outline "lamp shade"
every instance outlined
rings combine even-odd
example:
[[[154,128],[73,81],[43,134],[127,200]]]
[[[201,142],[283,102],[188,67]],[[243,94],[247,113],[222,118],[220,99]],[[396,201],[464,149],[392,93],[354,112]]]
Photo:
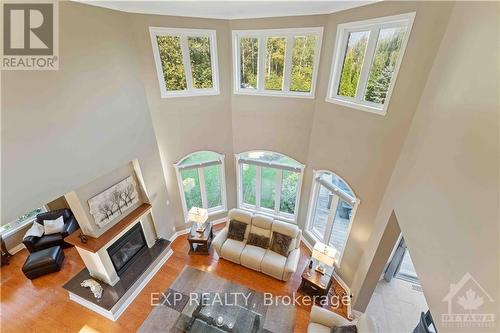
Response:
[[[338,251],[334,248],[322,243],[318,242],[317,242],[314,247],[312,253],[312,257],[317,260],[321,263],[327,266],[331,267],[334,265],[336,256]]]
[[[208,218],[208,212],[206,209],[195,207],[193,207],[189,210],[188,215],[188,220],[191,222],[198,223],[196,224],[201,224],[206,222]]]

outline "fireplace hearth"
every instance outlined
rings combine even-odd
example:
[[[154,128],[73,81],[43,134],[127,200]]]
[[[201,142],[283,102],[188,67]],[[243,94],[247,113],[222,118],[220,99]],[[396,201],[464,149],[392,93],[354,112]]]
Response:
[[[122,275],[125,270],[148,248],[142,228],[141,223],[138,223],[128,231],[114,243],[107,250],[118,276]]]

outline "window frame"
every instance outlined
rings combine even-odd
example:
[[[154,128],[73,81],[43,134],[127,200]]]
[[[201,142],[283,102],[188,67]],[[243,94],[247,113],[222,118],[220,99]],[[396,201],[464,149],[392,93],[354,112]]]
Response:
[[[220,95],[219,81],[217,47],[216,30],[210,29],[189,29],[158,27],[149,27],[150,36],[158,80],[160,88],[161,98],[187,97],[216,95]],[[158,44],[156,38],[158,36],[174,36],[180,38],[180,43],[187,89],[183,90],[168,91],[166,87]],[[212,74],[212,88],[193,88],[193,77],[189,52],[188,41],[188,37],[208,37],[210,42],[210,54]]]
[[[294,160],[300,165],[296,168],[289,166],[284,166],[276,163],[260,161],[255,163],[246,163],[241,161],[241,155],[246,153],[255,152],[253,151],[240,152],[242,153],[235,154],[235,158],[237,178],[237,200],[238,208],[246,210],[255,213],[266,215],[279,220],[291,223],[297,223],[299,208],[301,191],[305,166],[299,162]],[[280,210],[282,186],[282,176],[284,170],[288,170],[293,168],[297,170],[293,172],[299,173],[299,179],[298,179],[294,214],[285,213]],[[275,205],[274,210],[269,208],[261,207],[260,198],[261,200],[261,184],[262,180],[261,171],[263,167],[273,168],[277,170],[276,182],[275,183]],[[243,184],[242,182],[243,164],[252,165],[256,166],[256,179],[255,190],[256,204],[254,205],[248,204],[243,201]],[[289,156],[276,152],[260,150],[254,151],[278,154],[289,157]]]
[[[410,36],[416,12],[410,12],[403,14],[383,17],[359,21],[340,24],[337,26],[337,30],[334,53],[333,52],[327,95],[324,101],[348,107],[381,115],[385,115],[387,111],[395,84],[397,80],[398,74],[406,49],[407,44]],[[406,26],[406,33],[401,46],[396,63],[393,75],[387,91],[386,98],[383,105],[363,100],[374,58],[380,30],[386,28],[401,27]],[[343,64],[347,46],[349,34],[354,32],[369,31],[369,35],[355,96],[349,97],[338,95],[338,91]]]
[[[315,93],[318,73],[323,33],[323,27],[306,27],[304,28],[267,29],[251,30],[232,30],[233,72],[233,93],[239,95],[253,95],[266,96],[285,97],[306,98],[311,99],[315,97]],[[294,43],[290,43],[296,37],[303,35],[314,35],[317,37],[315,49],[313,68],[313,72],[310,92],[298,92],[290,91],[291,74]],[[265,77],[265,71],[259,70],[265,66],[266,39],[269,37],[285,37],[287,40],[285,52],[283,79],[283,90],[280,91],[264,89]],[[253,89],[241,88],[240,61],[240,38],[258,38],[258,44],[257,89]]]
[[[34,216],[19,223],[17,218],[16,220],[10,222],[3,225],[1,226],[3,227],[7,225],[13,225],[13,226],[4,230],[0,230],[0,237],[7,238],[19,231],[29,224],[31,224],[36,221],[36,217],[38,214]],[[42,208],[44,210],[39,214],[43,213],[48,212],[48,209],[46,205],[43,205],[38,208]]]
[[[354,202],[350,202],[353,206],[352,212],[347,231],[347,236],[344,242],[343,249],[339,255],[339,259],[336,263],[337,267],[340,267],[345,249],[355,217],[360,200],[347,182],[335,172],[323,169],[324,170],[314,170],[313,173],[311,191],[309,202],[308,210],[304,232],[312,239],[317,242],[328,244],[330,240],[331,232],[333,228],[335,216],[337,210],[338,204],[342,198],[342,197],[337,194],[332,194],[338,197],[334,206],[333,203],[330,208],[325,228],[325,235],[319,235],[314,229],[314,221],[313,221],[315,214],[317,201],[322,184],[318,180],[323,174],[328,173],[335,175],[346,184],[354,195],[354,199],[346,193],[343,194],[343,196],[351,197]],[[330,186],[338,189],[338,191],[343,192],[343,190],[333,185]]]
[[[177,180],[183,211],[185,223],[189,223],[187,206],[181,173],[184,170],[189,170],[196,169],[198,175],[201,199],[202,201],[202,208],[207,209],[209,217],[218,214],[227,212],[226,184],[225,177],[225,162],[224,164],[225,155],[212,151],[202,150],[204,151],[196,151],[186,155],[173,165],[176,171]],[[221,205],[216,207],[208,208],[204,169],[204,168],[213,165],[219,165],[219,174],[221,194]],[[219,160],[211,160],[203,162],[198,162],[185,165],[181,165],[182,162],[191,155],[203,152],[212,152],[219,155]]]

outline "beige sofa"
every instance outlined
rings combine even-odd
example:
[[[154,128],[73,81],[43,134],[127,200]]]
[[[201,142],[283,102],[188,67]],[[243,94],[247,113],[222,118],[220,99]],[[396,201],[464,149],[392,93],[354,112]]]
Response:
[[[254,214],[240,209],[232,209],[228,215],[228,221],[224,229],[221,230],[213,240],[212,244],[219,256],[233,262],[266,274],[280,280],[287,281],[290,277],[297,269],[300,256],[300,249],[301,231],[296,225],[276,220],[270,217],[258,214]],[[270,250],[246,244],[249,234],[254,233],[259,235],[263,235],[271,239],[274,231],[292,237],[289,255],[286,257]],[[227,238],[229,222],[233,219],[247,224],[243,242]]]
[[[315,305],[312,308],[310,315],[310,321],[308,326],[307,333],[330,333],[333,327],[340,326],[356,325],[357,331],[359,333],[377,333],[376,327],[371,319],[364,314],[357,319],[353,321],[349,321],[343,317],[333,312]]]

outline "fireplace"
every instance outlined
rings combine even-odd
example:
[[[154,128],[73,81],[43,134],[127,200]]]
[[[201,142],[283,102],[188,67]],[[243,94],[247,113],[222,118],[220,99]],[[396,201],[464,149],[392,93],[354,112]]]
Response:
[[[138,223],[128,231],[112,245],[107,250],[118,276],[120,276],[135,260],[140,254],[148,248],[142,228],[141,223]]]

